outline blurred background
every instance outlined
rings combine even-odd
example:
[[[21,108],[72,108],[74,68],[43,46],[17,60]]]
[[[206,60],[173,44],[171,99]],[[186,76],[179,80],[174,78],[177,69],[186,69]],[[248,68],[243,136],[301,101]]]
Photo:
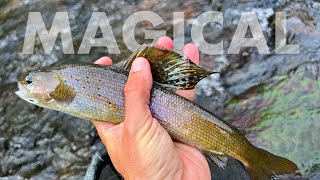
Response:
[[[195,0],[164,1],[156,0],[122,0],[104,1],[82,0],[0,0],[0,176],[15,179],[29,178],[40,179],[74,179],[83,178],[91,159],[95,152],[105,149],[91,123],[62,113],[37,107],[18,98],[14,93],[17,89],[16,83],[26,72],[44,67],[72,63],[90,63],[102,56],[108,55],[107,48],[92,48],[89,55],[63,55],[60,37],[56,42],[51,54],[45,54],[40,39],[36,40],[34,54],[30,55],[21,54],[27,21],[28,13],[34,11],[41,12],[45,23],[49,29],[56,12],[60,11],[69,12],[74,47],[77,52],[91,15],[95,11],[106,12],[121,52],[121,55],[110,55],[116,63],[126,59],[131,53],[123,43],[122,34],[123,24],[127,17],[136,11],[149,10],[159,14],[166,22],[153,28],[149,22],[139,23],[135,32],[138,42],[143,43],[152,42],[144,39],[144,29],[165,29],[168,36],[172,37],[174,23],[180,23],[172,20],[172,12],[185,12],[185,43],[191,42],[191,25],[199,14],[212,10],[224,12],[224,25],[209,23],[203,31],[207,42],[216,43],[224,40],[225,53],[227,51],[242,12],[256,12],[272,55],[259,55],[256,48],[242,48],[238,55],[220,55],[212,56],[200,54],[201,65],[207,69],[221,72],[220,76],[212,76],[200,82],[197,88],[197,103],[238,127],[245,129],[247,138],[257,146],[294,161],[299,167],[304,178],[320,180],[320,83],[319,79],[320,47],[320,1],[303,0],[285,1],[266,0],[262,1],[244,0],[239,1],[233,0]],[[274,55],[274,33],[275,29],[274,14],[279,11],[287,12],[287,41],[291,44],[300,44],[300,55]]]

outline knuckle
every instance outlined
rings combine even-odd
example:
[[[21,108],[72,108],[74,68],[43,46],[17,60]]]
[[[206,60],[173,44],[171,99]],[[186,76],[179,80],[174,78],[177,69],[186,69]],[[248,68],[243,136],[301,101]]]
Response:
[[[151,113],[149,111],[143,115],[144,120],[148,122],[152,122],[153,118]]]

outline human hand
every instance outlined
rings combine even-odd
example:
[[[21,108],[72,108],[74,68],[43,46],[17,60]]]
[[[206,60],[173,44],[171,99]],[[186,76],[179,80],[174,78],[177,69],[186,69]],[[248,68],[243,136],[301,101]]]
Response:
[[[196,148],[180,142],[173,141],[165,129],[161,126],[157,120],[152,117],[149,107],[150,92],[152,85],[152,77],[149,64],[147,60],[143,58],[137,58],[133,63],[125,89],[126,109],[125,119],[123,123],[116,125],[110,123],[94,121],[93,122],[100,136],[108,151],[110,157],[115,167],[119,173],[123,175],[125,179],[211,179],[208,163],[200,151]],[[198,49],[192,44],[186,44],[182,52],[195,63],[199,64],[199,56]],[[157,40],[156,46],[168,49],[173,49],[173,41],[168,37],[162,37]],[[176,93],[193,101],[195,94],[195,90],[180,90]],[[106,65],[112,65],[112,60],[106,56],[96,61],[95,64]]]

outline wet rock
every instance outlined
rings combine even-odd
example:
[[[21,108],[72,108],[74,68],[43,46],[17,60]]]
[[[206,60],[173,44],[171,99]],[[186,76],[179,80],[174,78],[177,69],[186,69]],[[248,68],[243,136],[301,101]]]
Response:
[[[230,113],[234,112],[234,115],[228,115],[234,124],[247,124],[247,128],[251,133],[247,135],[255,144],[276,154],[287,157],[299,165],[301,172],[305,174],[309,169],[319,164],[319,155],[318,150],[320,146],[318,142],[320,127],[316,125],[318,120],[318,105],[320,101],[319,90],[320,85],[318,81],[312,78],[304,76],[307,73],[312,73],[302,65],[298,70],[286,79],[273,86],[268,86],[260,87],[258,91],[254,94],[238,101],[237,103],[230,104],[225,110]],[[314,64],[312,66],[319,66]],[[233,112],[240,109],[240,111]]]

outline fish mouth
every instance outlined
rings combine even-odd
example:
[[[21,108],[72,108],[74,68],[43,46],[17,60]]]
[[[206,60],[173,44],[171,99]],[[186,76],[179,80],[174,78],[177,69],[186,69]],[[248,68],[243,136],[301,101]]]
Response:
[[[37,103],[37,99],[35,99],[29,91],[23,84],[20,80],[18,83],[18,88],[19,90],[15,92],[16,95],[22,99],[30,103],[34,103],[33,104]]]

